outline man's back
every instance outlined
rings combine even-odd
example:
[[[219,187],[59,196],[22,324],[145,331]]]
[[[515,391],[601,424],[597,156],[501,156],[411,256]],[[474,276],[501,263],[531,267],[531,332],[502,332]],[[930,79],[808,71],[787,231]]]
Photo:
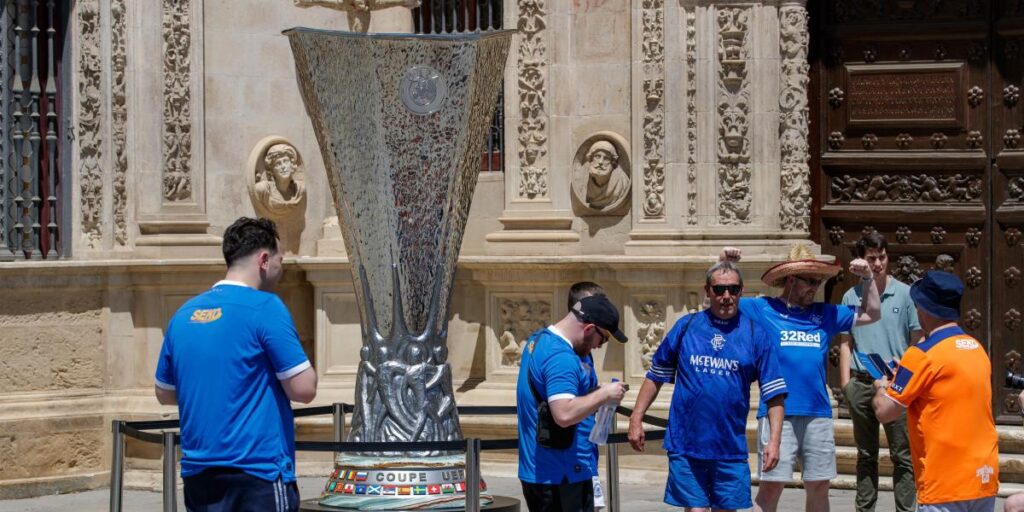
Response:
[[[936,331],[923,342],[908,349],[890,386],[889,396],[908,408],[908,426],[919,498],[923,504],[952,502],[994,496],[998,489],[998,440],[991,409],[991,366],[987,353],[978,341],[954,326]]]
[[[289,400],[277,380],[292,377],[310,366],[301,348],[289,312],[275,295],[242,286],[220,283],[212,289],[192,299],[180,308],[170,322],[157,368],[158,386],[176,390],[181,420],[182,444],[182,477],[189,477],[211,467],[232,467],[268,481],[281,477],[286,482],[294,481],[294,432]]]

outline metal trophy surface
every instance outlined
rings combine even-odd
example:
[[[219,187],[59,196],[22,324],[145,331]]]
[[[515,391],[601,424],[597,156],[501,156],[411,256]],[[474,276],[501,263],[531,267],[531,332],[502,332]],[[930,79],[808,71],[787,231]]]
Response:
[[[365,34],[296,28],[286,31],[295,59],[300,89],[320,146],[352,270],[360,311],[363,341],[349,441],[378,442],[445,441],[462,439],[446,348],[447,315],[456,262],[480,166],[482,147],[494,110],[513,31],[449,35]],[[466,477],[462,454],[425,452],[397,454],[339,454],[319,505],[365,509],[464,508]]]

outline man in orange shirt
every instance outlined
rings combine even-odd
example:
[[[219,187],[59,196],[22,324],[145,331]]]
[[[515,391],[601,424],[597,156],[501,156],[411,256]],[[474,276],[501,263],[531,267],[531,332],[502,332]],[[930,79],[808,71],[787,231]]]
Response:
[[[902,358],[891,383],[886,378],[876,381],[877,390],[872,403],[878,419],[884,423],[894,421],[906,408],[909,435],[920,512],[993,512],[998,485],[998,442],[991,406],[991,364],[984,347],[974,338],[966,334],[958,325],[963,284],[954,274],[931,270],[925,277],[912,285],[910,293],[916,307],[922,330],[928,334],[927,339],[909,348]]]

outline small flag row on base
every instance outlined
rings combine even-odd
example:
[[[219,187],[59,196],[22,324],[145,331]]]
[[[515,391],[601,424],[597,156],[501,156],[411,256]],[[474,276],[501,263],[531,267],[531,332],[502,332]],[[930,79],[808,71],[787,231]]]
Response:
[[[438,495],[462,493],[466,493],[466,483],[462,482],[426,485],[406,486],[357,484],[332,481],[328,484],[326,492],[336,494],[373,495],[387,496],[392,495]],[[486,491],[486,483],[481,480],[481,490]]]

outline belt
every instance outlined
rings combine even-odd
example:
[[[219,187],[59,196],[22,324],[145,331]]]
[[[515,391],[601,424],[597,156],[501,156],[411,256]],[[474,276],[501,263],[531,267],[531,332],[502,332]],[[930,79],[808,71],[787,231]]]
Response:
[[[851,378],[860,382],[868,384],[873,384],[875,379],[868,373],[866,372],[851,369],[851,373],[850,371]]]

